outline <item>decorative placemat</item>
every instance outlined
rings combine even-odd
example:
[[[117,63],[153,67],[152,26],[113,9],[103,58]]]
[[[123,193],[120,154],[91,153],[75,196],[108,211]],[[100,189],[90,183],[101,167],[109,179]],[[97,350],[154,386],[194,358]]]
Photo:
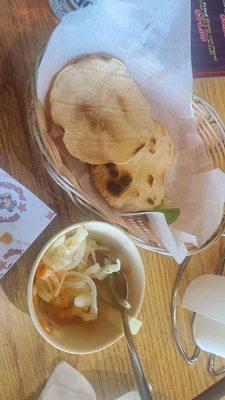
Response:
[[[39,235],[56,215],[56,213],[52,210],[26,188],[0,168],[0,279],[7,272]]]

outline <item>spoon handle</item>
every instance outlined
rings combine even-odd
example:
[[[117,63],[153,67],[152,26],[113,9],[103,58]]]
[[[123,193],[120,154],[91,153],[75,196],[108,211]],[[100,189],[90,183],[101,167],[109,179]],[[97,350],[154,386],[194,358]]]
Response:
[[[123,323],[124,331],[127,343],[128,350],[133,370],[136,380],[141,400],[154,400],[149,388],[149,387],[142,370],[141,364],[138,357],[133,340],[132,334],[130,328],[128,317],[126,310],[124,309],[125,310],[121,310],[122,319]]]

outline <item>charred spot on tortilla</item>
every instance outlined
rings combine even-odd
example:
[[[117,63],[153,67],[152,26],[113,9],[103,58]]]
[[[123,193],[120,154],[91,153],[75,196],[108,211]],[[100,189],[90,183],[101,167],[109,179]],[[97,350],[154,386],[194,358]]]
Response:
[[[125,188],[127,188],[129,186],[132,181],[132,177],[131,175],[127,173],[127,174],[122,175],[120,179],[119,180],[120,184]]]
[[[96,110],[95,110],[91,107],[87,105],[81,105],[78,107],[80,112],[83,116],[89,125],[91,129],[96,130],[96,129],[99,130],[112,134],[114,127],[113,125],[108,119],[104,118],[98,118],[98,115],[96,114]]]
[[[114,170],[109,170],[109,175],[113,178],[115,179],[119,177],[119,173],[117,169],[112,169]]]
[[[108,169],[109,175],[112,177],[110,178],[115,178],[115,179],[119,177],[119,172],[117,168],[116,164],[112,163],[109,163],[105,165],[105,168]]]
[[[148,198],[147,201],[149,204],[154,205],[154,201],[150,198]]]
[[[124,189],[122,185],[120,183],[113,181],[115,180],[110,179],[107,183],[107,188],[108,192],[112,194],[112,195],[117,197],[120,196]]]
[[[132,180],[132,178],[130,174],[124,174],[117,180],[109,179],[106,186],[109,193],[110,193],[114,196],[119,196],[127,189],[130,184]],[[111,172],[115,171],[116,170],[111,170]]]
[[[155,152],[156,144],[157,142],[155,138],[153,137],[152,137],[149,142],[149,149],[150,153],[154,154]]]
[[[153,185],[154,177],[151,175],[149,175],[148,178],[149,185],[152,186]]]

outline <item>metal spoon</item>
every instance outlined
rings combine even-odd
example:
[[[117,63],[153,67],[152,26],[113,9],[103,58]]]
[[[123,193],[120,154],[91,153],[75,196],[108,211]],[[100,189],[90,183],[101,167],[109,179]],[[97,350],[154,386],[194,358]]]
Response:
[[[139,393],[142,400],[153,400],[153,398],[144,375],[135,347],[133,340],[132,334],[130,328],[127,311],[128,289],[128,284],[125,276],[121,270],[120,271],[111,275],[109,280],[111,292],[113,297],[115,301],[119,306],[122,318],[123,326],[130,358],[133,370],[136,380]]]

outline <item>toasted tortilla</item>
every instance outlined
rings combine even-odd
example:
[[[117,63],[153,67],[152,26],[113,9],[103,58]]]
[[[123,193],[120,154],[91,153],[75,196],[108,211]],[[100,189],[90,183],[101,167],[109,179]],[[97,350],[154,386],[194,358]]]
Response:
[[[126,211],[151,211],[162,203],[165,197],[165,193],[164,176],[170,165],[173,155],[173,149],[171,140],[167,132],[166,128],[162,126],[159,122],[154,122],[151,136],[146,146],[142,149],[125,165],[117,165],[113,163],[102,165],[91,166],[91,176],[94,184],[98,190],[112,207]]]
[[[50,94],[50,109],[52,118],[55,123],[63,128],[65,133],[63,139],[68,152],[74,157],[91,164],[102,164],[110,162],[120,164],[128,162],[148,141],[152,127],[152,120],[149,107],[135,81],[122,62],[114,58],[109,59],[99,56],[90,56],[81,59],[60,71],[53,84]]]

